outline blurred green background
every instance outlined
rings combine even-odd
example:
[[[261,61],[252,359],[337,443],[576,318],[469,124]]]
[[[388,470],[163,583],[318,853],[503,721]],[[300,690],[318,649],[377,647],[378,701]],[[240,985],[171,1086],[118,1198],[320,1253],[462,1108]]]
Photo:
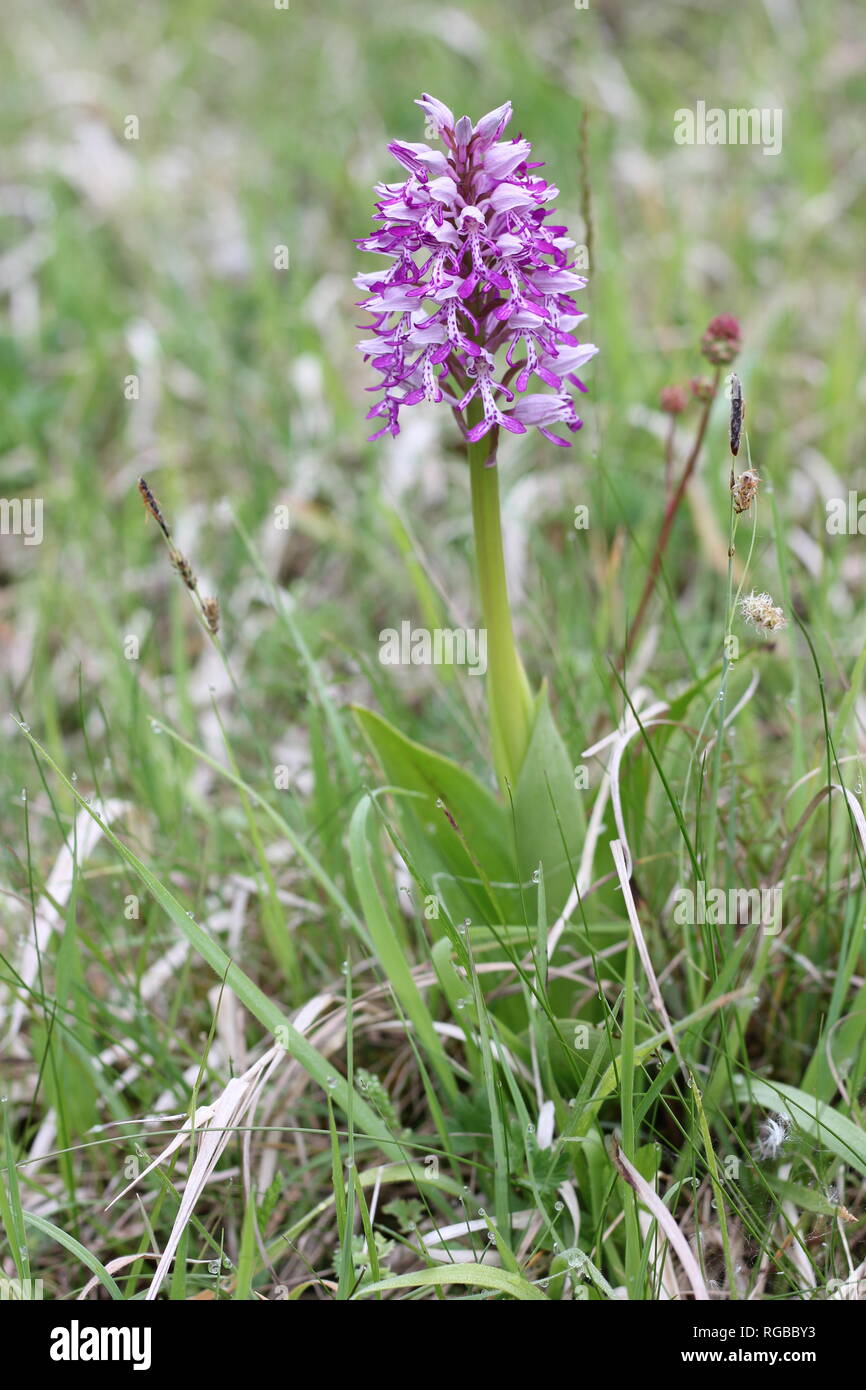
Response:
[[[5,706],[29,722],[61,765],[93,790],[159,806],[163,842],[197,865],[201,835],[188,821],[184,791],[148,732],[146,715],[164,713],[193,740],[218,749],[210,700],[225,700],[225,681],[135,491],[145,473],[206,591],[220,595],[225,645],[248,712],[232,729],[259,776],[284,758],[302,800],[316,752],[331,756],[309,697],[308,673],[267,609],[266,576],[278,582],[336,701],[360,698],[408,715],[418,735],[483,768],[479,682],[467,682],[472,717],[435,675],[411,671],[384,683],[376,660],[378,631],[426,611],[473,623],[468,478],[448,411],[415,409],[397,443],[366,444],[370,373],[356,351],[355,272],[371,265],[352,242],[368,230],[375,181],[400,177],[386,141],[423,138],[416,97],[424,89],[475,117],[510,97],[515,121],[560,187],[559,214],[591,252],[588,335],[602,350],[589,371],[585,429],[567,455],[536,437],[506,441],[502,452],[508,556],[521,642],[534,676],[551,675],[563,732],[577,753],[615,702],[608,664],[633,613],[664,505],[659,388],[699,373],[698,338],[712,314],[734,312],[744,325],[743,377],[754,460],[776,495],[793,564],[789,583],[779,577],[766,510],[752,566],[760,584],[806,609],[832,669],[848,667],[862,640],[863,559],[857,544],[827,545],[824,503],[863,482],[864,21],[860,5],[768,3],[728,12],[709,4],[627,4],[303,5],[209,3],[12,7],[3,75],[2,291],[0,493],[44,498],[44,544],[0,539],[0,635]],[[671,560],[677,619],[655,632],[653,678],[661,686],[698,670],[717,648],[727,470],[725,405],[720,401],[692,498],[692,519],[677,526]],[[769,158],[757,147],[680,147],[673,142],[674,111],[696,104],[783,108],[783,152]],[[20,787],[37,787],[30,753],[9,721],[4,729],[3,878],[22,891]],[[344,784],[323,816],[335,835],[355,787]],[[590,505],[590,530],[573,532],[576,504]],[[767,688],[786,700],[787,680],[768,676]],[[277,506],[289,507],[288,532],[273,523]],[[129,635],[139,640],[138,661],[125,655]]]
[[[124,838],[280,1001],[300,1004],[338,975],[346,944],[342,920],[270,826],[266,845],[292,954],[276,973],[249,878],[264,880],[236,789],[150,723],[160,717],[222,765],[225,730],[244,778],[271,798],[334,881],[346,883],[345,827],[362,785],[376,775],[345,749],[351,725],[333,714],[351,700],[376,705],[412,735],[488,775],[482,683],[443,671],[381,668],[377,634],[407,618],[475,625],[468,476],[449,411],[417,407],[397,442],[366,443],[372,374],[355,349],[361,315],[351,277],[371,264],[353,244],[369,230],[375,182],[401,178],[386,143],[424,138],[416,97],[426,90],[473,119],[510,98],[514,121],[561,190],[559,218],[590,251],[587,336],[601,348],[587,373],[586,427],[566,454],[535,435],[504,441],[501,456],[506,545],[520,645],[534,681],[548,675],[558,722],[573,757],[617,723],[623,703],[609,670],[637,604],[665,505],[663,387],[701,373],[700,334],[716,313],[738,316],[752,460],[765,480],[751,576],[808,621],[832,698],[841,692],[864,642],[865,538],[826,535],[825,502],[864,486],[864,317],[866,25],[862,3],[659,4],[650,0],[488,4],[273,3],[15,4],[0,65],[3,161],[0,188],[0,497],[44,499],[43,544],[0,536],[0,948],[10,956],[72,821],[73,801],[6,715],[16,713],[86,796],[125,799]],[[47,1005],[70,1009],[63,1064],[41,1076],[44,1000],[34,994],[29,1050],[16,1054],[25,1149],[45,1105],[58,1107],[58,1149],[67,1150],[117,1094],[87,1059],[114,1037],[148,1065],[126,1085],[123,1114],[186,1106],[213,1014],[212,977],[188,958],[146,1002],[135,993],[144,969],[178,940],[171,923],[145,899],[140,920],[123,912],[135,882],[109,852],[79,876]],[[631,676],[665,696],[717,662],[724,618],[729,466],[726,407],[720,399],[666,566],[667,581]],[[789,784],[825,756],[818,687],[793,631],[758,658],[762,683],[738,749],[747,766],[735,833],[756,883],[782,834]],[[673,114],[696,104],[783,109],[783,148],[677,146]],[[136,490],[145,474],[207,594],[219,595],[229,675],[205,637]],[[767,1050],[786,1049],[782,1074],[798,1079],[815,1044],[815,1006],[794,987],[785,1030],[769,1015]],[[104,1174],[59,1163],[74,1223],[80,1200],[95,1212]],[[672,816],[641,826],[645,862],[671,855]],[[866,723],[861,701],[838,753],[859,755]],[[685,454],[695,411],[677,428],[677,455]],[[659,913],[670,883],[646,874]],[[571,524],[576,505],[591,509],[586,532]],[[752,676],[747,666],[733,678],[732,701]],[[274,787],[274,767],[287,768],[288,789]],[[227,1074],[230,1038],[215,1070]]]

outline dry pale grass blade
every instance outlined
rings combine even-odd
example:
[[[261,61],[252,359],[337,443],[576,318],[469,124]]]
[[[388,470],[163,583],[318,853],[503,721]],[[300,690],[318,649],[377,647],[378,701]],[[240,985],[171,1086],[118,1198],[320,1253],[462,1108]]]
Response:
[[[803,1291],[814,1291],[817,1285],[816,1276],[808,1252],[796,1234],[787,1249],[787,1256],[795,1271],[799,1288]],[[783,1201],[780,1211],[790,1232],[798,1232],[802,1213],[793,1201]],[[783,1165],[779,1171],[780,1180],[788,1180],[790,1176],[790,1165]],[[845,1244],[843,1235],[843,1249]]]
[[[571,1218],[573,1225],[573,1232],[571,1244],[576,1248],[579,1244],[581,1221],[581,1217],[577,1191],[574,1182],[567,1180],[557,1188],[560,1197]]]
[[[63,928],[63,911],[72,889],[76,871],[90,856],[102,836],[102,830],[89,810],[81,810],[76,818],[73,832],[58,854],[35,909],[35,928],[33,934],[25,940],[17,967],[16,996],[11,1009],[9,1028],[0,1046],[7,1050],[17,1037],[27,1010],[26,997],[37,981],[40,959],[47,953],[52,935]],[[113,799],[103,803],[94,803],[92,809],[107,826],[130,809],[129,802]]]
[[[828,1286],[828,1298],[838,1301],[866,1301],[866,1259],[855,1268],[851,1259],[847,1240],[841,1218],[837,1220],[837,1228],[846,1252],[848,1267],[848,1274],[846,1278],[831,1281],[832,1291]]]
[[[187,1138],[195,1135],[198,1140],[198,1149],[187,1179],[183,1195],[169,1238],[146,1296],[147,1301],[155,1300],[173,1258],[184,1229],[198,1200],[235,1130],[243,1124],[253,1111],[262,1088],[275,1067],[286,1055],[281,1046],[273,1046],[241,1076],[232,1078],[214,1104],[197,1108],[194,1117],[188,1117],[181,1129],[161,1152],[137,1178],[112,1199],[110,1207],[180,1147]]]
[[[99,1053],[98,1064],[105,1070],[123,1067],[115,1076],[113,1085],[118,1093],[134,1082],[153,1065],[153,1059],[145,1052],[139,1052],[133,1061],[129,1061],[129,1048],[125,1042],[113,1044]],[[165,984],[177,971],[189,952],[189,945],[185,940],[172,946],[142,977],[139,988],[140,1001],[146,1003],[161,995]],[[57,1136],[57,1111],[52,1107],[47,1112],[32,1141],[28,1156],[28,1172],[31,1177],[38,1172],[44,1160],[53,1151]],[[163,1122],[178,1117],[161,1113],[150,1117],[143,1117],[140,1123]],[[118,1005],[116,1012],[118,1018],[130,1017],[133,1009]],[[96,1133],[111,1126],[96,1125],[91,1132]]]
[[[652,1273],[653,1286],[658,1288],[658,1301],[674,1301],[679,1299],[679,1291],[677,1279],[670,1253],[670,1245],[666,1241],[655,1260],[651,1259],[648,1268]],[[642,1240],[647,1241],[654,1223],[651,1214],[643,1209],[637,1213]]]
[[[596,849],[604,827],[604,817],[608,800],[613,799],[615,820],[620,837],[625,842],[625,835],[619,788],[619,768],[627,744],[640,730],[631,706],[624,711],[619,727],[583,751],[581,757],[588,758],[612,746],[609,762],[599,786],[591,814],[577,875],[576,886],[572,889],[563,911],[548,933],[547,954],[550,961],[557,944],[579,902],[586,894],[592,879],[592,871]],[[658,718],[668,707],[665,702],[656,702],[648,706],[641,712],[640,707],[649,693],[638,687],[632,698],[632,704],[639,714],[643,727],[662,721]]]
[[[115,1258],[105,1264],[105,1271],[112,1276],[119,1271],[135,1264],[140,1260],[157,1260],[161,1257],[157,1252],[146,1251]],[[88,1297],[100,1284],[99,1276],[93,1276],[77,1296],[76,1301],[85,1301]]]
[[[614,1141],[613,1162],[623,1178],[632,1188],[664,1232],[677,1255],[692,1288],[694,1298],[699,1301],[710,1301],[710,1295],[694,1255],[685,1237],[670,1212],[653,1189],[627,1159],[618,1144]]]
[[[638,915],[626,867],[626,860],[623,846],[619,840],[611,841],[611,849],[620,883],[632,932],[644,972],[648,982],[653,1006],[669,1038],[673,1050],[683,1067],[684,1065],[670,1019],[662,997]]]

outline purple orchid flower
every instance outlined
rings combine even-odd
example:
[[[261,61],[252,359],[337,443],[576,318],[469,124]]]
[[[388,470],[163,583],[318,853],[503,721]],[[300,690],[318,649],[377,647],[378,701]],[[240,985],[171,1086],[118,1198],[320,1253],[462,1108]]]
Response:
[[[424,400],[451,405],[468,440],[474,443],[498,427],[522,435],[530,425],[559,446],[570,444],[550,427],[563,424],[572,433],[582,426],[565,383],[587,390],[576,373],[598,350],[593,344],[580,344],[572,331],[586,315],[577,311],[572,295],[587,285],[567,258],[574,245],[564,226],[546,225],[559,190],[535,173],[542,165],[529,162],[531,144],[520,137],[506,142],[499,138],[512,116],[510,101],[485,116],[474,126],[465,115],[457,121],[445,105],[426,94],[417,102],[444,148],[394,141],[388,149],[409,172],[404,183],[377,185],[377,230],[357,242],[361,249],[389,258],[388,269],[357,276],[355,283],[368,295],[360,304],[374,317],[367,338],[357,346],[382,376],[381,384],[368,389],[385,393],[366,418],[385,421],[370,439],[399,434],[399,410]],[[551,391],[526,394],[532,377]],[[462,414],[473,401],[473,425]]]

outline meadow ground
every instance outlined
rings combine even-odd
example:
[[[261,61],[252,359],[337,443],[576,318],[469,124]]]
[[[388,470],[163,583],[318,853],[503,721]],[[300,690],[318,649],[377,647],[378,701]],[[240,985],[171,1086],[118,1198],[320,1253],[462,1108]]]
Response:
[[[866,25],[856,0],[828,4],[542,3],[231,5],[222,0],[35,7],[16,3],[2,62],[0,536],[0,969],[2,1089],[0,1276],[43,1280],[45,1297],[244,1299],[840,1300],[866,1295],[865,951],[866,509],[863,288]],[[501,797],[490,766],[486,680],[453,665],[381,662],[382,631],[478,629],[469,472],[448,408],[413,408],[398,439],[367,443],[372,368],[358,355],[355,274],[372,266],[353,241],[370,230],[375,182],[400,178],[387,141],[423,139],[422,90],[475,117],[510,99],[588,263],[588,336],[601,349],[586,371],[585,428],[561,451],[534,432],[504,439],[499,458],[506,557],[517,640],[534,690],[547,681],[550,710],[526,783]],[[731,542],[729,403],[721,386],[636,631],[668,503],[687,462],[704,403],[662,411],[662,389],[709,374],[700,337],[719,313],[739,320],[747,437],[738,456],[762,481]],[[782,111],[781,147],[677,143],[675,112],[698,105]],[[143,474],[221,624],[215,643],[136,485]],[[6,503],[41,500],[29,536]],[[750,627],[733,598],[769,594]]]

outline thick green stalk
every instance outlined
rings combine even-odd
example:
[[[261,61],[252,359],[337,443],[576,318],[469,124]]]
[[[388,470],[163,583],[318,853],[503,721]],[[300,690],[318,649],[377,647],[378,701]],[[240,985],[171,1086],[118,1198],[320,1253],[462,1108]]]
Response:
[[[533,696],[515,645],[507,590],[501,528],[498,471],[496,464],[488,465],[492,442],[489,436],[468,446],[476,558],[483,622],[487,635],[487,690],[493,760],[502,790],[509,784],[514,788],[527,750],[532,728]],[[470,425],[475,422],[470,411]]]

